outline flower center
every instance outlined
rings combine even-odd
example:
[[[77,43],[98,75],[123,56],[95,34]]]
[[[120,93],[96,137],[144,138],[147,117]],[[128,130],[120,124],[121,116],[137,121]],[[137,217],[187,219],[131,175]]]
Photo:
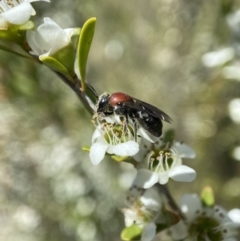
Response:
[[[201,215],[203,216],[200,216],[196,219],[194,221],[189,227],[189,233],[191,237],[195,237],[196,239],[197,240],[202,241],[206,240],[217,241],[223,240],[223,236],[221,231],[219,227],[220,226],[219,222],[211,217],[205,216]]]
[[[18,5],[23,1],[21,0],[0,0],[0,13],[4,12],[16,6],[17,5]]]
[[[177,164],[179,159],[177,153],[174,149],[170,148],[168,149],[153,150],[148,154],[147,161],[147,165],[148,169],[154,172],[164,172],[169,170]]]
[[[104,133],[104,137],[109,144],[114,145],[115,145],[126,142],[130,140],[134,140],[134,129],[131,125],[127,125],[117,124],[116,123],[112,124],[110,123],[104,122],[102,126],[102,128],[105,134]]]
[[[154,215],[155,215],[154,211],[152,211],[146,208],[142,202],[141,203],[140,196],[128,196],[126,200],[128,206],[130,210],[132,210],[135,215],[134,218],[133,223],[138,224],[142,224],[147,223],[152,220],[153,220]]]

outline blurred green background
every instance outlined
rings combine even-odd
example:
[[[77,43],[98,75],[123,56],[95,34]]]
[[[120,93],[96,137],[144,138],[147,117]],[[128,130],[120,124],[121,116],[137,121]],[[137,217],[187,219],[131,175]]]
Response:
[[[153,0],[111,1],[87,0],[75,1],[53,0],[50,4],[39,2],[33,4],[38,14],[33,19],[38,26],[42,21],[42,17],[50,17],[64,28],[81,26],[89,17],[97,17],[96,30],[88,62],[87,78],[99,93],[121,91],[159,107],[171,116],[174,121],[171,125],[165,123],[164,130],[172,128],[176,129],[177,140],[187,143],[196,150],[197,156],[195,160],[186,160],[185,163],[197,170],[197,179],[192,183],[178,183],[170,181],[169,186],[176,200],[184,193],[195,192],[199,193],[205,185],[211,185],[215,192],[217,203],[228,209],[240,206],[240,83],[238,78],[224,74],[228,66],[240,67],[237,51],[233,58],[211,68],[203,64],[202,57],[208,52],[237,45],[238,37],[227,24],[226,17],[240,7],[240,1],[222,0]],[[0,58],[0,239],[6,241],[71,241],[84,240],[107,241],[120,240],[119,235],[124,223],[120,208],[124,207],[125,194],[135,176],[134,168],[127,164],[119,164],[106,158],[99,166],[93,166],[88,157],[80,148],[90,145],[94,127],[91,122],[91,117],[73,92],[47,68],[1,51]]]

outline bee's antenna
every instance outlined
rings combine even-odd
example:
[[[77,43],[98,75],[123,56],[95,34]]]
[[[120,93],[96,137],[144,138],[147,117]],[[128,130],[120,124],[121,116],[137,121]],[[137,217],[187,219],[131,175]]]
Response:
[[[87,81],[86,80],[87,86],[88,84],[89,89],[98,100],[99,96],[93,86]]]

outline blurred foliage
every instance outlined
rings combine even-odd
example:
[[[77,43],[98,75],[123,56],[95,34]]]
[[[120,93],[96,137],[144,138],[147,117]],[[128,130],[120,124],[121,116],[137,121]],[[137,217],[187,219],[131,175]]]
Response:
[[[40,3],[34,4],[38,14],[33,20],[40,24],[43,16],[49,16],[64,28],[81,26],[90,17],[97,17],[96,30],[88,61],[87,79],[96,89],[98,93],[106,92],[122,91],[157,106],[169,114],[174,121],[172,125],[165,123],[164,129],[175,128],[177,139],[191,145],[197,151],[197,158],[187,163],[196,170],[198,175],[196,181],[190,184],[170,182],[169,186],[176,199],[182,194],[188,192],[200,192],[205,185],[211,185],[214,191],[216,203],[230,209],[234,207],[240,208],[240,164],[233,155],[233,150],[240,146],[240,124],[232,121],[229,115],[229,102],[235,98],[240,98],[240,81],[225,80],[218,67],[210,69],[202,65],[203,54],[231,44],[232,36],[225,19],[226,15],[240,7],[240,1],[220,0],[151,0],[147,1],[139,0],[127,1],[104,1],[90,0],[72,1],[52,0],[52,4]],[[91,117],[72,91],[45,67],[29,61],[1,51],[0,66],[0,238],[6,241],[57,241],[66,240],[70,241],[85,240],[106,241],[120,240],[120,233],[123,226],[123,217],[118,208],[124,206],[124,197],[126,189],[130,186],[135,174],[134,168],[127,164],[119,164],[107,159],[96,167],[91,164],[87,154],[80,149],[91,143],[91,137],[94,128],[91,122]]]

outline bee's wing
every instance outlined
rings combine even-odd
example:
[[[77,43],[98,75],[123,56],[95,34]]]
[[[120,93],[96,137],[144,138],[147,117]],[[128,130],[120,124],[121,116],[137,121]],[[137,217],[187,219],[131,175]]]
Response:
[[[172,120],[166,113],[154,106],[145,102],[132,97],[134,99],[135,103],[134,107],[132,103],[128,103],[132,106],[128,106],[136,110],[142,111],[146,111],[149,115],[160,119],[161,120],[171,123],[172,121]]]

